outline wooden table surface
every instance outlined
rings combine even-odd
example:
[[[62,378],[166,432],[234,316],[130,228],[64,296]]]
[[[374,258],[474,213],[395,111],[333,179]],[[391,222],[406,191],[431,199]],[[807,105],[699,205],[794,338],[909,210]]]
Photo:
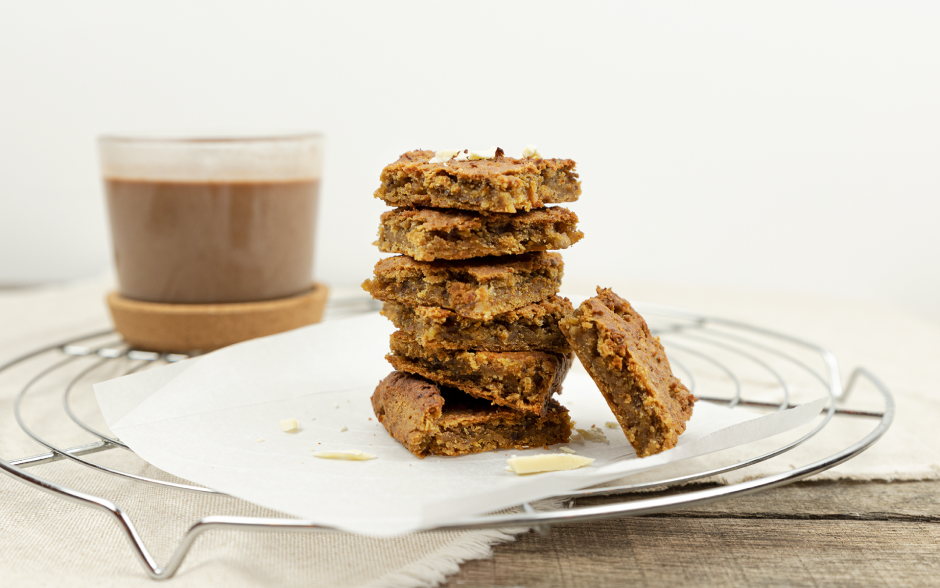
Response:
[[[940,586],[940,482],[858,483],[809,481],[667,514],[557,526],[546,537],[533,532],[518,535],[516,541],[496,546],[491,559],[469,561],[447,580],[446,587],[500,586],[616,588],[654,586]],[[800,334],[804,339],[826,343],[849,366],[868,365],[893,388],[924,389],[935,380],[926,366],[934,366],[940,343],[935,330],[905,315],[842,301],[795,301],[789,296],[777,301],[719,290],[706,298],[698,288],[694,302],[675,297],[682,289],[655,290],[635,288],[637,298],[694,308]],[[47,325],[69,324],[75,333],[86,332],[104,319],[97,285],[50,295],[8,300],[9,316],[41,316]],[[53,336],[29,320],[18,332],[8,329],[3,335],[15,349],[35,348]],[[881,357],[895,347],[877,343],[882,340],[916,342],[905,348],[903,358]],[[875,317],[861,329],[855,328],[859,316]],[[601,499],[581,500],[580,505],[597,504]],[[62,338],[61,327],[55,327],[55,338]]]
[[[940,482],[815,482],[809,481],[670,513],[552,527],[548,537],[531,532],[520,535],[516,541],[494,547],[494,558],[468,562],[446,583],[446,587],[627,587],[730,586],[753,587],[776,586],[940,586]],[[579,500],[577,505],[598,504],[610,499]]]

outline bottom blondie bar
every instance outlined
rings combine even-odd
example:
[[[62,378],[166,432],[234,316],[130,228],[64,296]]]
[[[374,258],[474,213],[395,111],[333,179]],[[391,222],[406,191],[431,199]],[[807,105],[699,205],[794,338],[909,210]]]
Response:
[[[428,455],[447,455],[452,456],[506,449],[523,449],[531,447],[543,447],[569,441],[571,428],[567,410],[555,401],[550,401],[545,418],[492,405],[487,401],[474,398],[453,388],[441,387],[421,377],[395,371],[380,382],[371,399],[375,415],[391,435],[415,455],[422,458]]]

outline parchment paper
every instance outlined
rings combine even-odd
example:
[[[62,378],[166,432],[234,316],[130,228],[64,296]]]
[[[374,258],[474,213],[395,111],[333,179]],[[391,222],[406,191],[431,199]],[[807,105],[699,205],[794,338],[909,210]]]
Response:
[[[604,422],[616,421],[593,382],[583,371],[570,373],[559,401],[568,407],[579,428],[601,427],[611,444],[584,442],[567,444],[579,454],[595,458],[594,465],[572,471],[519,476],[505,471],[506,458],[523,451],[506,451],[468,456],[416,458],[389,435],[374,416],[369,399],[377,383],[392,370],[384,359],[393,325],[377,313],[308,327],[235,345],[201,357],[94,385],[99,404],[110,429],[145,460],[174,475],[289,514],[343,530],[377,536],[387,536],[419,530],[622,477],[626,475],[776,435],[813,422],[826,402],[822,399],[765,416],[740,408],[731,409],[701,401],[696,404],[691,422],[675,449],[639,460],[620,429],[605,428]],[[379,456],[376,460],[357,462],[312,458],[311,451],[359,449]],[[279,421],[295,417],[303,427],[295,434],[280,431]],[[525,452],[544,453],[542,448]]]

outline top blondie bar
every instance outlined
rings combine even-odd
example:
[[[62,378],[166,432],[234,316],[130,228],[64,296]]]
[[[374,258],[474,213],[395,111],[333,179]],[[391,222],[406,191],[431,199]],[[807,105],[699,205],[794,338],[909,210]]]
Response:
[[[542,207],[546,204],[576,201],[582,192],[573,159],[542,159],[505,157],[500,150],[495,158],[431,163],[436,152],[424,150],[406,152],[395,162],[385,167],[381,175],[382,186],[373,194],[391,206],[421,206],[490,212],[513,213]]]

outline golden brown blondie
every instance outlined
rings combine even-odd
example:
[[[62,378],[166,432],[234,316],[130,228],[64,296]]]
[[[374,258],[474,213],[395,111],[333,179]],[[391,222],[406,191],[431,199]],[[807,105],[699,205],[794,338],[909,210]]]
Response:
[[[420,206],[509,213],[541,207],[548,203],[571,202],[577,200],[581,192],[574,161],[567,159],[517,159],[498,155],[493,159],[429,163],[436,153],[432,151],[416,150],[404,154],[395,162],[385,167],[381,174],[381,186],[374,194],[391,206]]]
[[[439,384],[456,388],[475,397],[519,411],[545,416],[551,395],[559,392],[572,362],[571,355],[532,351],[509,352],[455,351],[425,348],[399,330],[390,337],[391,354],[385,357],[396,370],[420,375]]]
[[[672,373],[671,367],[659,339],[651,334],[645,321],[626,301],[608,289],[597,288],[598,296],[587,300],[560,322],[560,327],[580,360],[599,388],[639,457],[649,456],[674,447],[692,414],[695,398]]]
[[[513,256],[455,261],[420,262],[404,255],[383,259],[374,267],[374,278],[364,282],[362,287],[375,298],[384,301],[393,301],[413,306],[436,306],[449,309],[465,317],[488,320],[497,315],[549,297],[558,291],[563,273],[562,257],[558,253],[536,252]]]
[[[420,261],[432,261],[436,259],[455,260],[489,256],[512,255],[535,251],[565,249],[583,238],[583,233],[577,229],[578,218],[572,211],[561,207],[551,207],[514,214],[496,213],[479,213],[467,211],[423,208],[419,209],[399,208],[382,214],[376,246],[383,252],[404,254]]]
[[[531,447],[543,447],[568,441],[571,431],[567,410],[554,400],[550,402],[544,418],[491,405],[485,401],[471,397],[457,390],[440,386],[420,377],[395,371],[380,382],[371,399],[376,416],[390,434],[416,456],[439,455],[455,456],[504,449],[525,449]]]
[[[467,318],[445,308],[426,306],[411,306],[392,301],[384,303],[382,314],[392,321],[399,329],[424,347],[454,350],[513,351],[541,350],[567,354],[572,350],[558,327],[558,321],[573,308],[569,300],[559,296],[552,296],[545,300],[527,305],[511,311],[495,315],[489,320]]]

